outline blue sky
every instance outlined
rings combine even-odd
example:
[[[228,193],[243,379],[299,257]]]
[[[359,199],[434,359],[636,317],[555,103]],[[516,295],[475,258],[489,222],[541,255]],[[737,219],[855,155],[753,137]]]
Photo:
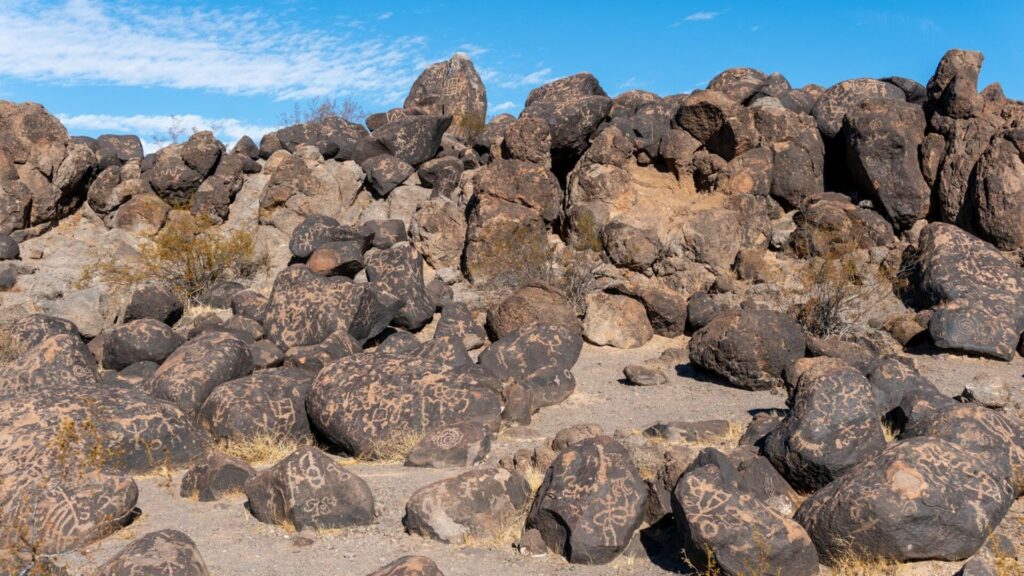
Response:
[[[1019,29],[1024,19],[1024,1],[963,3],[944,0],[896,2],[718,2],[714,1],[642,2],[457,2],[248,0],[244,1],[0,0],[0,99],[40,102],[63,119],[72,134],[136,133],[146,139],[165,130],[173,114],[187,127],[219,126],[221,138],[230,143],[244,133],[256,136],[279,125],[282,114],[316,96],[351,97],[371,112],[399,106],[420,69],[457,51],[469,52],[487,85],[490,111],[518,113],[530,89],[552,79],[581,71],[593,72],[611,95],[638,88],[665,95],[699,89],[718,72],[733,65],[782,72],[795,87],[811,82],[827,86],[845,78],[903,75],[925,83],[946,48],[957,47],[980,50],[987,56],[980,83],[1001,82],[1008,97],[1024,98],[1024,50]]]

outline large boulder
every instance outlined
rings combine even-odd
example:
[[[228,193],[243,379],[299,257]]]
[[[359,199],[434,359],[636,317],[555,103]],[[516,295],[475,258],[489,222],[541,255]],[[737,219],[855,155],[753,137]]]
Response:
[[[977,229],[979,234],[1003,251],[1024,248],[1024,134],[1017,133],[1015,138],[997,138],[982,156],[977,165],[974,198],[977,214]]]
[[[492,374],[507,387],[513,383],[530,391],[536,408],[557,404],[569,397],[575,388],[575,380],[571,371],[579,357],[583,342],[579,331],[574,328],[556,324],[532,323],[516,330],[490,345],[479,357],[480,366]]]
[[[374,130],[372,135],[391,155],[413,167],[435,157],[441,145],[442,136],[452,123],[452,117],[444,115],[411,115],[395,119]]]
[[[433,64],[425,69],[413,84],[402,107],[416,109],[432,115],[450,116],[453,120],[447,132],[467,142],[481,130],[485,124],[487,112],[487,100],[486,89],[471,60],[464,53],[456,53],[449,60]]]
[[[829,563],[850,553],[902,562],[929,559],[953,561],[966,559],[977,551],[1003,518],[1014,499],[1008,468],[994,467],[984,457],[950,442],[938,438],[922,437],[893,443],[876,457],[857,466],[804,501],[794,518],[806,528],[822,557]]]
[[[534,323],[557,324],[565,326],[578,332],[581,330],[580,323],[572,306],[560,292],[546,284],[536,283],[521,287],[488,312],[487,324],[490,331],[496,338],[501,339],[519,329]]]
[[[297,530],[323,530],[370,524],[376,520],[374,497],[365,481],[342,467],[329,455],[314,447],[305,446],[299,448],[272,467],[259,473],[244,485],[250,511],[260,522],[290,526]]]
[[[462,422],[473,421],[496,431],[500,423],[501,405],[496,381],[470,366],[453,366],[428,356],[423,358],[373,353],[363,353],[341,359],[331,364],[319,373],[307,397],[306,407],[311,423],[323,436],[352,454],[373,458],[390,457],[397,451],[407,450],[423,436],[434,430]]]
[[[920,106],[893,99],[876,98],[862,101],[847,112],[843,124],[847,142],[847,162],[853,176],[861,190],[869,191],[877,197],[885,214],[898,228],[907,229],[916,221],[929,215],[931,191],[920,170],[919,149],[923,141],[926,124],[924,113]]]
[[[737,310],[718,314],[707,325],[695,332],[689,343],[689,357],[695,365],[726,378],[734,386],[750,390],[767,389],[781,385],[783,372],[788,364],[804,355],[806,345],[804,333],[800,326],[786,315],[776,312],[760,310]]]
[[[193,498],[204,502],[220,500],[224,495],[243,492],[246,482],[256,474],[255,470],[245,461],[212,450],[206,457],[201,459],[190,468],[182,478],[179,495],[184,498]]]
[[[457,476],[427,485],[414,492],[407,504],[403,523],[408,532],[449,543],[461,543],[470,539],[491,541],[506,533],[521,517],[532,496],[532,490],[524,477],[517,473],[498,468],[467,471]]]
[[[473,188],[476,194],[489,196],[530,208],[537,212],[546,222],[552,222],[558,218],[561,213],[562,203],[562,192],[557,179],[551,171],[541,166],[518,160],[497,160],[474,173]]]
[[[901,437],[908,438],[927,436],[940,438],[954,443],[976,455],[988,458],[993,469],[1009,467],[1014,490],[1018,496],[1024,494],[1024,433],[1019,419],[1011,413],[986,408],[976,404],[961,404],[955,403],[933,411],[907,426]]]
[[[137,516],[134,510],[138,495],[138,487],[129,476],[101,476],[69,481],[23,483],[13,490],[5,490],[4,498],[0,502],[0,543],[4,551],[0,556],[0,561],[6,561],[6,556],[12,552],[16,556],[52,555],[71,551],[105,537],[130,523]]]
[[[173,574],[177,576],[208,576],[209,572],[195,543],[185,534],[177,530],[168,529],[149,533],[136,540],[101,565],[94,574],[98,576],[139,576],[163,574]]]
[[[583,325],[583,336],[588,342],[600,346],[609,346],[617,348],[635,348],[643,345],[654,336],[653,329],[648,319],[646,310],[640,302],[628,296],[598,292],[592,292],[586,296],[586,315]]]
[[[162,362],[184,343],[184,338],[171,330],[166,324],[154,319],[139,319],[119,325],[104,334],[102,353],[102,366],[107,369],[120,370],[134,363],[143,361]]]
[[[324,158],[332,157],[342,160],[350,160],[357,141],[366,137],[368,132],[362,125],[348,121],[337,114],[320,115],[308,122],[293,125],[263,135],[258,148],[258,158],[269,159],[275,151],[284,150],[293,154],[301,146],[315,146]],[[252,148],[247,146],[247,156],[253,159]]]
[[[190,416],[196,416],[210,392],[219,384],[245,376],[252,371],[252,356],[246,342],[226,332],[214,331],[207,332],[183,345],[167,358],[153,376],[149,385],[155,397],[171,402]]]
[[[895,85],[874,79],[861,78],[839,82],[825,91],[817,101],[812,112],[822,136],[828,139],[835,138],[842,129],[845,115],[865,100],[878,98],[901,101],[907,101],[904,92]]]
[[[813,575],[818,573],[818,555],[810,538],[800,525],[776,511],[754,496],[739,489],[735,480],[716,465],[704,465],[683,475],[673,490],[672,504],[676,523],[683,538],[683,543],[687,559],[699,570],[709,570],[711,566],[716,573],[733,576],[757,574]]]
[[[578,158],[588,146],[590,137],[609,113],[612,103],[594,76],[588,73],[581,73],[548,83],[532,90],[527,98],[521,118],[536,117],[546,122],[550,128],[552,155],[555,162]]]
[[[564,556],[570,563],[603,564],[610,562],[626,548],[642,520],[647,498],[647,489],[627,449],[607,435],[584,440],[560,453],[548,470],[527,517],[526,527],[539,530],[547,548]]]
[[[707,150],[728,161],[756,147],[760,142],[760,136],[755,125],[753,113],[727,96],[719,92],[708,90],[693,94],[682,103],[675,116],[676,123],[703,144]]]
[[[927,94],[928,104],[941,115],[954,118],[968,118],[976,114],[983,105],[982,98],[978,93],[978,79],[984,59],[982,52],[952,49],[944,54],[927,86]]]
[[[1024,279],[1020,267],[1011,262],[989,244],[952,225],[938,222],[928,225],[921,233],[919,242],[920,282],[918,288],[933,307],[933,313],[928,324],[929,332],[937,347],[1010,360],[1024,330]]]
[[[377,284],[357,284],[343,277],[321,277],[302,264],[287,268],[278,274],[267,307],[264,325],[267,339],[283,350],[295,347],[320,344],[336,331],[346,331],[360,342],[378,334],[388,325],[403,303],[384,295]]]
[[[526,206],[489,195],[475,196],[468,209],[466,241],[463,262],[467,278],[476,284],[517,284],[520,280],[513,272],[540,269],[547,265],[549,250],[546,223],[538,212]]]
[[[875,403],[872,387],[860,372],[841,361],[829,358],[800,359],[792,369],[798,376],[789,402],[790,410],[779,426],[772,431],[764,441],[764,452],[771,462],[790,483],[799,489],[810,491],[823,487],[859,463],[872,457],[884,448],[885,442]]]
[[[466,225],[465,211],[456,202],[444,197],[436,197],[419,204],[410,224],[409,236],[413,244],[429,265],[437,269],[445,268],[460,269],[466,234]]]
[[[366,273],[369,281],[377,284],[380,293],[401,303],[401,307],[391,320],[393,325],[416,331],[432,319],[435,307],[427,293],[423,277],[423,258],[411,244],[403,243],[387,249],[371,251],[365,256]]]
[[[305,398],[314,375],[308,371],[290,368],[276,368],[257,372],[249,376],[219,384],[207,397],[198,413],[199,422],[216,438],[232,441],[241,441],[258,437],[279,438],[291,438],[301,441],[309,440],[310,430],[305,408]]]

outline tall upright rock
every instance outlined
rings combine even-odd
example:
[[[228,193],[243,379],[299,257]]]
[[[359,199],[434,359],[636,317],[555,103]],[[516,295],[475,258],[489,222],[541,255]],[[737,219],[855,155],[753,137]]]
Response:
[[[464,140],[469,140],[482,130],[486,121],[487,105],[486,89],[471,60],[464,53],[456,53],[449,60],[433,64],[423,71],[413,85],[404,103],[406,109],[416,109],[423,114],[452,116],[452,122],[448,133]]]

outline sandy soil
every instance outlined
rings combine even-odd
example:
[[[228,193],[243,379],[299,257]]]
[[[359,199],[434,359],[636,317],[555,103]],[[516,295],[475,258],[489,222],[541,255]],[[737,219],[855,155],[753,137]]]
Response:
[[[180,498],[177,494],[182,472],[170,478],[148,477],[139,479],[141,517],[129,528],[67,559],[76,573],[86,572],[137,537],[154,530],[173,528],[181,530],[195,540],[212,574],[220,576],[243,575],[280,576],[361,576],[407,553],[431,556],[447,576],[536,574],[651,575],[686,573],[677,551],[661,548],[653,563],[642,546],[650,541],[646,538],[630,547],[630,553],[605,566],[572,566],[556,555],[535,558],[519,555],[506,543],[476,547],[447,545],[404,534],[401,523],[405,502],[418,487],[461,472],[457,470],[412,469],[396,465],[352,463],[350,468],[366,480],[375,494],[381,519],[372,527],[312,535],[291,533],[256,521],[246,510],[244,496],[236,495],[216,503],[202,503]],[[576,393],[563,404],[542,410],[530,426],[511,429],[500,437],[486,463],[490,464],[522,447],[531,447],[568,425],[587,422],[598,422],[606,431],[642,428],[660,420],[700,420],[722,418],[746,423],[753,411],[784,406],[784,397],[766,392],[749,392],[726,387],[695,373],[688,364],[665,370],[671,376],[665,386],[633,387],[621,382],[623,366],[659,357],[664,348],[685,346],[686,337],[671,340],[658,337],[634,351],[586,346],[574,371],[578,385]],[[979,373],[1008,378],[1019,383],[1024,372],[1024,360],[1017,358],[1012,363],[957,357],[920,349],[912,355],[920,370],[947,394],[954,394]],[[922,563],[901,568],[898,575],[951,575],[960,564]],[[1000,529],[1021,546],[1020,528],[1024,525],[1024,506],[1019,501]],[[1014,387],[1015,401],[1022,405],[1021,386]]]

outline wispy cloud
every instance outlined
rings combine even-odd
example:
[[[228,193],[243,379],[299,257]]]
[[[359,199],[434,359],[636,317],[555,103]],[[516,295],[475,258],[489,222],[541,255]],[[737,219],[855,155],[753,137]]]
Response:
[[[138,6],[107,0],[69,0],[58,5],[40,0],[0,0],[0,76],[63,83],[106,83],[128,86],[160,86],[181,89],[200,89],[231,94],[269,94],[281,100],[344,93],[364,93],[376,96],[402,94],[416,77],[415,61],[423,57],[424,37],[363,38],[355,31],[334,32],[300,29],[255,10],[249,12]],[[114,41],[121,49],[110,48]]]
[[[519,88],[527,86],[538,85],[547,82],[550,78],[553,71],[549,68],[543,68],[524,75],[502,75],[506,78],[500,79],[498,83],[500,87],[510,89]]]
[[[631,77],[626,80],[618,85],[618,88],[623,89],[633,88],[637,88],[641,87],[645,84],[638,81],[637,77]]]
[[[691,14],[685,17],[685,21],[708,21],[714,19],[722,13],[718,12],[700,11]]]
[[[490,107],[489,112],[496,113],[514,109],[518,107],[518,105],[511,101],[506,101],[499,104],[494,105]]]
[[[380,20],[387,20],[391,18],[394,14],[393,12],[389,11],[383,13],[379,15],[377,19]]]
[[[470,43],[464,43],[459,46],[458,49],[472,57],[475,57],[486,53],[490,51],[490,49],[481,47],[477,45]]]
[[[147,153],[161,147],[153,142],[155,136],[164,136],[173,127],[184,129],[187,133],[193,130],[213,130],[218,137],[230,146],[246,134],[258,142],[261,136],[278,128],[277,127],[252,124],[233,118],[207,118],[196,114],[170,115],[140,115],[124,116],[91,114],[69,115],[57,113],[57,117],[73,134],[77,131],[94,131],[137,135],[142,139]]]

